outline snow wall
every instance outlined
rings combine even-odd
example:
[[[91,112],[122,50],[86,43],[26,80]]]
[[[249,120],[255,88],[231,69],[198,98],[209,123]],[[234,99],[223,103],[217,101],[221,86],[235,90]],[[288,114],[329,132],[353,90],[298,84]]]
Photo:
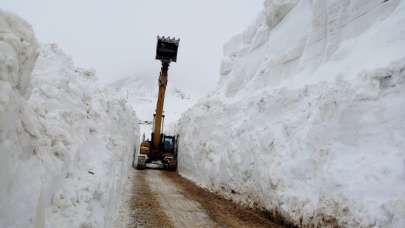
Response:
[[[179,174],[210,190],[249,206],[266,210],[272,216],[302,227],[333,225],[348,227],[405,227],[405,0],[266,0],[264,9],[257,19],[246,31],[234,37],[225,45],[220,82],[216,90],[185,113],[178,124],[180,137],[179,154]]]
[[[0,11],[0,206],[0,227],[8,228],[33,227],[37,228],[44,227],[112,227],[117,213],[121,190],[126,178],[133,151],[139,139],[139,131],[133,110],[123,100],[119,100],[104,91],[97,88],[94,72],[74,67],[72,60],[61,51],[55,44],[38,46],[30,25],[13,14]]]

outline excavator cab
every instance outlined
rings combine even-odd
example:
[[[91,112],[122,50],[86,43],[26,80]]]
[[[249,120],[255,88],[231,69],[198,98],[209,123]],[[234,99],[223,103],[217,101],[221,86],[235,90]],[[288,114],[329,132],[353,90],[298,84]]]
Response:
[[[163,126],[163,117],[164,119],[163,111],[166,87],[168,80],[168,71],[170,63],[177,61],[177,55],[180,39],[167,37],[161,36],[163,37],[158,36],[157,38],[156,59],[162,61],[162,66],[158,82],[159,87],[158,98],[156,106],[156,113],[154,114],[153,129],[151,136],[151,140],[146,140],[144,139],[140,146],[136,166],[137,169],[145,169],[147,163],[157,162],[161,162],[166,169],[171,170],[176,170],[177,166],[177,137],[166,135],[162,132]]]

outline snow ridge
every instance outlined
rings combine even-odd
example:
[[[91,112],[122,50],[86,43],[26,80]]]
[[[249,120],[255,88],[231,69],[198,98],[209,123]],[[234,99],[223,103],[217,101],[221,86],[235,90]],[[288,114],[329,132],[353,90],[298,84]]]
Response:
[[[216,91],[204,99],[184,114],[178,125],[180,137],[179,156],[179,170],[180,174],[209,189],[244,204],[270,211],[276,218],[280,215],[287,221],[303,227],[314,225],[338,225],[346,227],[403,227],[405,223],[405,187],[404,176],[405,146],[405,2],[400,0],[383,1],[373,0],[282,1],[278,0],[267,0],[263,11],[255,22],[245,32],[234,37],[224,47],[225,56],[221,68],[221,79]]]
[[[75,68],[71,59],[60,50],[55,44],[38,46],[31,28],[26,22],[14,15],[0,11],[0,94],[0,205],[0,227],[111,227],[118,211],[117,205],[120,200],[120,194],[132,157],[133,151],[139,140],[139,130],[134,112],[126,103],[104,90],[97,88],[94,71]]]

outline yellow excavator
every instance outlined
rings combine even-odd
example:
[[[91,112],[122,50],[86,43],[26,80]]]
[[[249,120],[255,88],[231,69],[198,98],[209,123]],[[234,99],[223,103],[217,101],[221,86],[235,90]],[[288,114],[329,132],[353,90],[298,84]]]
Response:
[[[136,169],[146,169],[146,164],[154,162],[160,162],[166,170],[176,170],[177,166],[177,137],[166,135],[162,132],[163,126],[163,121],[164,117],[163,112],[165,93],[168,80],[168,70],[171,62],[177,62],[177,55],[180,39],[167,37],[161,36],[163,37],[158,36],[157,38],[156,59],[161,61],[162,65],[158,82],[159,88],[158,97],[155,115],[154,113],[153,129],[150,140],[145,140],[145,136],[139,148],[139,154],[137,157]]]

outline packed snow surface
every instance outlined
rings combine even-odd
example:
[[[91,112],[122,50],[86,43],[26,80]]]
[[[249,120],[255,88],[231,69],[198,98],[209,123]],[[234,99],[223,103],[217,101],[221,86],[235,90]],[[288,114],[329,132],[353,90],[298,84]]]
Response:
[[[0,227],[10,228],[31,227],[111,227],[116,217],[121,190],[125,180],[134,149],[139,139],[138,129],[133,109],[123,100],[117,99],[106,91],[97,88],[94,72],[87,70],[75,68],[71,59],[67,56],[54,44],[38,46],[30,25],[15,15],[0,11],[0,206]]]
[[[198,103],[184,114],[178,125],[180,137],[179,154],[179,173],[202,186],[248,205],[268,210],[295,224],[304,226],[334,224],[350,227],[405,227],[405,0],[265,0],[264,9],[255,22],[243,33],[234,37],[225,45],[220,82],[215,92]]]

